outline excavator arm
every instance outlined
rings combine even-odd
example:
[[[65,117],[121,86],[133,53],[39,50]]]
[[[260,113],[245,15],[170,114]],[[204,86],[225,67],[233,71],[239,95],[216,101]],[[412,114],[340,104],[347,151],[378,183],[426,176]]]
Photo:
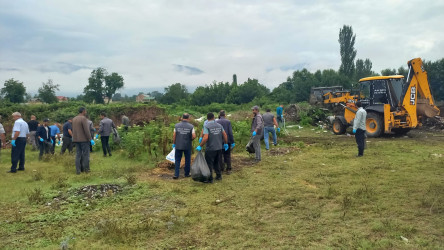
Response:
[[[419,116],[433,117],[438,116],[440,112],[439,108],[435,104],[434,99],[431,92],[429,83],[427,77],[427,73],[424,68],[422,60],[420,58],[416,58],[408,61],[409,73],[407,79],[408,83],[408,87],[404,96],[403,105],[409,115],[413,126],[411,127],[416,127],[418,123],[417,118]]]

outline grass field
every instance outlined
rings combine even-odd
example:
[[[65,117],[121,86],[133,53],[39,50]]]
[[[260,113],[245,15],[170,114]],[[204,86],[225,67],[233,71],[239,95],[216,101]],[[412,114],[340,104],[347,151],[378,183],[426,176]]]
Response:
[[[220,182],[205,184],[186,179],[171,180],[172,170],[155,168],[155,164],[129,160],[117,152],[110,158],[102,158],[100,152],[93,153],[90,174],[75,175],[72,155],[38,162],[36,152],[27,151],[26,171],[13,175],[4,173],[9,169],[9,150],[2,150],[0,180],[0,245],[4,249],[29,248],[55,249],[67,246],[71,249],[122,249],[131,248],[154,249],[213,249],[217,248],[232,249],[250,248],[259,249],[331,248],[392,249],[444,249],[444,137],[443,133],[411,132],[410,137],[368,139],[368,147],[363,158],[355,158],[357,151],[353,137],[339,136],[311,128],[290,131],[290,135],[281,139],[281,144],[268,152],[263,151],[263,162],[254,165],[251,158],[240,149],[233,157],[235,171]],[[120,185],[121,189],[115,192],[110,190],[100,194],[82,193],[80,187],[105,183]]]

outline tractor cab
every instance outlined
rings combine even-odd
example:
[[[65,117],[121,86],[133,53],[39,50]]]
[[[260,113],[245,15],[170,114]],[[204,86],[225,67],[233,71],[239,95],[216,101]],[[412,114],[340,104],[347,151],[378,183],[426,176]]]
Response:
[[[359,80],[360,84],[360,90],[358,98],[361,102],[363,106],[366,110],[373,110],[380,113],[384,113],[384,104],[390,104],[391,111],[397,110],[396,109],[401,106],[403,90],[405,85],[404,76],[400,75],[394,75],[392,76],[380,76],[363,78]]]

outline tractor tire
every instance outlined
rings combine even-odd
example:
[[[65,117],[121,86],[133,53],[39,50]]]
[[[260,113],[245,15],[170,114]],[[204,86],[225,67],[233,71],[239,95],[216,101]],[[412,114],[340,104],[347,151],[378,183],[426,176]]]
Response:
[[[379,137],[383,131],[384,127],[383,119],[381,115],[377,113],[373,112],[369,112],[367,115],[366,122],[366,133],[367,137],[373,137],[371,138]]]
[[[346,126],[344,125],[340,119],[336,118],[337,119],[334,119],[332,126],[333,133],[337,135],[339,135],[344,134],[346,130]]]
[[[393,132],[398,135],[405,135],[412,129],[408,128],[395,128],[391,130]]]

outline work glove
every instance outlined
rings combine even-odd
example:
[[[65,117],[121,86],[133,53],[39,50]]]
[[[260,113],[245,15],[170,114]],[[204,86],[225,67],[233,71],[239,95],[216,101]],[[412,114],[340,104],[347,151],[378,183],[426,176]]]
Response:
[[[235,143],[232,143],[231,146],[232,150],[235,146]]]
[[[251,134],[254,136],[256,136],[257,132],[255,131]]]
[[[279,134],[281,130],[278,126],[277,131]]]
[[[196,147],[196,150],[200,152],[202,149],[202,147],[200,145]]]
[[[96,137],[97,140],[99,138],[99,134],[97,134]]]
[[[60,143],[60,139],[58,142],[58,145],[60,145],[61,141]]]
[[[41,143],[42,142],[45,140],[42,138],[39,139]]]
[[[93,147],[95,144],[94,140],[91,140],[90,142]]]
[[[174,149],[176,145],[174,144],[172,144],[172,148]]]
[[[356,129],[353,129],[353,133],[356,134]]]
[[[51,138],[51,144],[54,144],[53,140]]]
[[[202,142],[203,138],[201,136],[199,139],[199,144]]]
[[[11,144],[14,148],[16,145],[16,140],[12,140],[11,143]]]
[[[224,144],[224,149],[226,152],[229,148],[229,145],[228,144]]]

